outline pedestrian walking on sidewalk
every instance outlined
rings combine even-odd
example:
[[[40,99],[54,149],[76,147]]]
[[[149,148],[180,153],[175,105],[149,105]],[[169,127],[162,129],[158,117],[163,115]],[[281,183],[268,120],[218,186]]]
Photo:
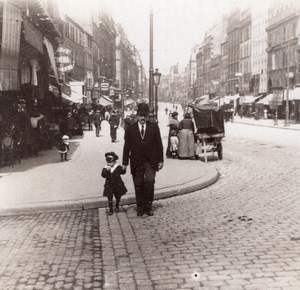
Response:
[[[96,137],[99,137],[100,136],[100,132],[101,128],[102,117],[100,113],[100,109],[99,111],[98,109],[94,115],[94,125],[96,129],[95,128],[96,133]]]
[[[89,131],[93,131],[93,127],[92,125],[94,117],[93,111],[91,109],[88,113],[88,125]]]
[[[60,154],[61,160],[61,162],[66,161],[68,161],[67,154],[69,150],[69,137],[66,135],[64,135],[59,141],[57,145],[57,149]]]
[[[123,151],[123,167],[125,170],[129,163],[130,158],[130,167],[134,185],[137,207],[137,215],[141,216],[145,213],[149,216],[153,216],[152,205],[154,194],[154,188],[156,172],[163,168],[163,147],[159,128],[157,123],[146,122],[146,119],[149,113],[149,106],[145,103],[138,104],[137,119],[139,121],[131,125],[125,132],[125,141]]]
[[[108,199],[109,211],[109,215],[113,215],[113,196],[116,200],[116,212],[119,212],[119,207],[120,201],[122,196],[126,194],[127,190],[122,179],[120,175],[126,174],[126,170],[120,165],[116,163],[118,156],[113,152],[107,152],[105,156],[107,164],[102,170],[101,176],[107,180],[105,182],[103,196],[106,196]]]
[[[75,132],[74,131],[76,123],[76,121],[71,112],[70,111],[67,115],[66,123],[67,125],[67,133],[70,139],[72,139],[72,135],[73,136]]]
[[[115,142],[117,138],[117,131],[119,124],[119,118],[117,116],[115,111],[113,110],[108,122],[109,122],[110,126],[110,130],[111,142]]]

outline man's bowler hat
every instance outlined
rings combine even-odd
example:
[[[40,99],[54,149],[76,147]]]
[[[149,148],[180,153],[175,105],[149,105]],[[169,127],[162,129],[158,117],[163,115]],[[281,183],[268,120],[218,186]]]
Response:
[[[140,103],[138,104],[137,113],[139,115],[144,116],[148,115],[149,111],[149,107],[147,103]]]

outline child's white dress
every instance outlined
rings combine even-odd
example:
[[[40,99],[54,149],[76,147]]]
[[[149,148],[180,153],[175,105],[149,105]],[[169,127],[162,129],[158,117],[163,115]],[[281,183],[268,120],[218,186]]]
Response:
[[[179,141],[177,136],[171,136],[170,139],[170,150],[172,153],[177,152],[178,148]]]

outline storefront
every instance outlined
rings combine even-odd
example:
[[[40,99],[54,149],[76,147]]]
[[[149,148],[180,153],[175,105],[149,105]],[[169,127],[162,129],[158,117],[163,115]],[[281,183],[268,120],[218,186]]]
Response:
[[[49,111],[50,102],[47,98],[49,94],[49,73],[53,74],[57,81],[57,73],[54,58],[54,49],[57,47],[59,34],[55,27],[38,1],[26,1],[19,6],[17,6],[7,1],[1,1],[2,24],[0,33],[1,45],[0,73],[1,79],[0,95],[1,93],[0,103],[2,119],[7,120],[13,119],[17,112],[18,99],[25,100],[27,113],[38,110],[45,114]],[[27,8],[27,17],[24,17],[24,12]]]

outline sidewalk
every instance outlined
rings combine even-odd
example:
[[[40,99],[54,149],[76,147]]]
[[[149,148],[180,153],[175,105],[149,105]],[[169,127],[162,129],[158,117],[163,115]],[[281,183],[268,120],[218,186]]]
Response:
[[[284,129],[293,130],[299,130],[300,132],[300,123],[296,124],[292,123],[291,122],[289,126],[285,126],[285,120],[279,119],[277,125],[273,124],[275,123],[273,119],[261,119],[257,120],[253,118],[249,118],[245,117],[242,118],[238,116],[234,116],[234,120],[233,122],[252,125],[268,127]]]
[[[17,164],[13,167],[6,167],[0,168],[0,215],[8,215],[69,210],[78,210],[103,207],[107,207],[107,199],[102,196],[104,181],[100,174],[105,162],[104,153],[110,151],[115,151],[120,158],[119,163],[121,163],[123,146],[123,128],[118,128],[118,138],[119,142],[111,143],[108,124],[105,120],[102,125],[101,137],[97,138],[94,131],[84,131],[84,135],[70,140],[70,162],[60,162],[60,157],[56,150],[42,151],[43,156],[22,160],[22,164]],[[200,161],[169,159],[165,159],[164,168],[157,174],[155,188],[155,200],[188,193],[195,191],[210,185],[218,179],[218,173],[213,167]],[[121,204],[135,204],[134,189],[129,167],[123,178],[128,190],[127,194],[122,199]],[[161,114],[159,124],[164,145],[166,149],[168,129],[166,125],[168,118],[165,114]]]

